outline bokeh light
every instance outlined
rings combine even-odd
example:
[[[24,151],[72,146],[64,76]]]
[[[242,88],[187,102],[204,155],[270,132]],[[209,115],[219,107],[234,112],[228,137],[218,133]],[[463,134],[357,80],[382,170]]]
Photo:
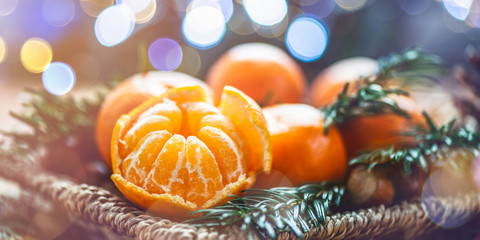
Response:
[[[451,16],[448,12],[444,11],[443,14],[444,22],[448,29],[456,33],[463,33],[467,32],[471,28],[468,26],[466,21],[462,21],[452,17]]]
[[[19,0],[1,0],[0,3],[0,16],[6,16],[12,13],[16,8],[18,4]]]
[[[187,13],[183,21],[182,26],[182,32],[184,37],[190,45],[200,49],[206,49],[215,46],[221,40],[224,35],[226,27],[225,21],[222,12],[218,9],[214,7],[206,5],[202,5],[191,9]]]
[[[319,0],[294,0],[294,2],[301,6],[309,6],[319,2]]]
[[[267,26],[271,26],[280,22],[284,19],[287,13],[288,9],[287,4],[285,0],[244,0],[243,5],[249,17],[255,22],[260,25]]]
[[[1,63],[6,59],[7,53],[7,47],[6,43],[2,37],[0,37],[0,63]]]
[[[398,3],[403,10],[404,11],[409,14],[413,15],[417,15],[422,13],[424,12],[430,7],[431,3],[432,0],[398,0]]]
[[[467,19],[466,18],[466,23],[471,27],[476,28],[480,28],[480,3],[479,1],[475,1],[474,3],[473,1],[471,8],[470,7],[470,12]]]
[[[189,6],[190,10],[191,9],[201,6],[210,6],[216,8],[220,10],[224,16],[225,22],[228,22],[232,16],[234,8],[233,9],[233,4],[232,0],[193,0]]]
[[[302,9],[305,13],[316,16],[316,17],[320,18],[324,18],[331,14],[333,11],[335,7],[335,0],[320,0],[322,1],[317,1],[309,5],[302,5]],[[304,2],[306,0],[304,0],[300,2]],[[312,1],[308,1],[306,2],[310,2]]]
[[[42,13],[45,20],[48,24],[54,27],[62,27],[70,23],[73,19],[75,15],[75,3],[71,0],[44,0],[42,6]]]
[[[473,0],[443,0],[443,3],[445,8],[449,13],[449,14],[457,19],[462,21],[466,19],[470,11],[470,8],[472,4]]]
[[[238,11],[234,14],[233,14],[231,18],[227,24],[230,29],[237,34],[242,35],[248,35],[253,33],[259,26],[258,24],[254,24],[248,17],[246,12],[244,11]]]
[[[54,62],[49,64],[45,70],[42,75],[42,81],[44,86],[46,90],[52,94],[57,95],[62,95],[70,92],[73,87],[75,83],[76,78],[74,70],[67,64],[60,62]]]
[[[114,4],[114,0],[80,0],[80,6],[84,12],[88,15],[92,17],[96,17],[106,8]]]
[[[354,11],[358,10],[364,6],[367,2],[367,0],[336,0],[336,3],[343,9],[347,11]]]
[[[169,38],[161,38],[154,41],[149,47],[148,51],[148,55],[150,62],[155,69],[165,71],[171,71],[176,69],[180,64],[182,60],[182,50],[179,44],[175,41]]]
[[[133,31],[135,24],[135,17],[133,12],[131,8],[123,4],[118,4],[109,7],[102,11],[96,20],[95,25],[95,34],[99,42],[103,45],[108,47],[116,45],[126,40],[130,36]]]
[[[465,212],[467,214],[456,215],[458,216],[448,215],[443,211],[438,211],[436,204],[432,199],[440,197],[448,197],[454,196],[463,190],[465,190],[465,185],[469,186],[462,177],[465,177],[465,174],[461,173],[458,169],[454,169],[450,167],[447,169],[439,169],[432,172],[425,182],[423,187],[421,197],[429,218],[433,222],[437,225],[444,228],[455,228],[467,222],[471,217],[471,213]]]
[[[135,21],[138,23],[143,23],[147,22],[152,19],[155,14],[157,7],[156,0],[117,0],[118,5],[119,4],[124,4],[132,9],[133,12],[135,16]]]
[[[176,70],[176,71],[184,73],[186,73],[192,76],[196,76],[200,72],[202,64],[202,60],[197,50],[187,45],[183,46],[182,47],[183,51],[183,55],[182,60],[180,65]]]
[[[306,62],[310,62],[315,60],[321,57],[325,50],[328,44],[328,33],[326,29],[323,24],[316,20],[312,18],[308,17],[301,17],[294,20],[287,30],[285,43],[289,52],[296,58],[302,61]]]
[[[43,71],[47,65],[51,63],[53,52],[52,54],[52,49],[49,43],[43,39],[39,38],[29,38],[23,45],[21,49],[21,61],[24,67],[29,71],[33,73],[39,73]]]
[[[261,36],[265,38],[280,38],[282,35],[286,30],[289,24],[288,16],[285,18],[279,23],[272,26],[267,27],[258,25],[259,26],[255,28],[255,32],[259,34]],[[256,25],[255,22],[254,25]]]

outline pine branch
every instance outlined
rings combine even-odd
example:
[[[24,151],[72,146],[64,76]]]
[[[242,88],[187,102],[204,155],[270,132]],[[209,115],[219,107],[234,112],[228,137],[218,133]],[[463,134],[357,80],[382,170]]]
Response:
[[[379,84],[384,81],[394,78],[401,78],[402,82],[407,85],[418,82],[421,79],[432,79],[432,76],[437,76],[445,74],[447,71],[441,58],[436,55],[423,52],[420,48],[409,48],[400,53],[393,53],[388,56],[377,59],[379,70],[376,74],[374,82]]]
[[[403,170],[406,175],[410,174],[412,165],[418,166],[426,172],[433,164],[441,162],[449,164],[457,169],[462,170],[468,169],[474,156],[478,156],[480,148],[480,133],[472,131],[463,127],[457,127],[454,120],[440,127],[436,126],[426,112],[422,112],[429,128],[417,128],[412,132],[406,134],[416,137],[416,142],[412,147],[404,148],[388,147],[365,153],[349,161],[351,165],[360,163],[369,165],[370,170],[378,165],[386,163],[397,164],[403,165]]]
[[[341,123],[351,118],[366,115],[374,115],[382,113],[393,113],[402,116],[406,118],[410,118],[407,112],[400,108],[393,99],[389,98],[390,95],[398,95],[409,96],[408,92],[401,89],[386,89],[380,85],[370,82],[363,87],[357,90],[354,95],[348,95],[349,83],[346,84],[342,91],[338,96],[337,101],[331,105],[325,107],[321,109],[325,117],[324,132],[327,133],[330,125]]]
[[[246,195],[242,197],[238,196],[232,196],[234,199],[223,205],[209,209],[205,209],[193,212],[192,214],[202,214],[202,217],[186,221],[198,226],[217,227],[222,227],[236,225],[246,232],[248,237],[252,240],[255,233],[258,233],[261,238],[277,238],[279,233],[284,232],[291,232],[300,238],[313,227],[317,227],[326,222],[326,216],[331,212],[331,207],[338,206],[344,194],[344,187],[339,184],[330,182],[308,184],[297,187],[274,188],[266,190],[262,189],[257,189],[245,190]]]
[[[422,79],[430,79],[445,72],[445,69],[440,58],[436,55],[424,53],[419,49],[414,49],[409,49],[403,52],[378,59],[379,69],[377,73],[371,76],[360,79],[355,84],[355,90],[353,94],[349,92],[350,84],[346,83],[342,92],[337,96],[337,101],[332,104],[321,109],[325,116],[325,123],[324,132],[328,132],[329,125],[341,123],[351,118],[366,115],[374,115],[384,113],[393,113],[408,118],[410,117],[405,111],[400,108],[390,96],[395,95],[409,96],[408,92],[399,88],[391,88],[387,86],[389,81],[394,78],[399,79],[406,85],[410,85]]]
[[[76,131],[91,131],[96,121],[96,114],[99,109],[105,94],[99,91],[94,98],[88,98],[76,99],[72,96],[54,96],[44,90],[26,89],[26,92],[30,97],[28,101],[23,104],[23,108],[20,113],[10,112],[10,115],[14,118],[30,127],[32,131],[28,132],[18,132],[14,131],[4,132],[0,132],[5,136],[10,137],[16,144],[24,146],[24,149],[36,150],[43,146],[60,138],[69,136]]]

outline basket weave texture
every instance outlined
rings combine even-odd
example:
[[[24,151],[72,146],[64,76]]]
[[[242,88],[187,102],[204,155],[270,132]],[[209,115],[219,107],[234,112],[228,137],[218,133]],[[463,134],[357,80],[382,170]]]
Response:
[[[66,212],[70,216],[76,219],[76,223],[86,229],[86,234],[101,233],[103,238],[116,239],[244,239],[245,237],[237,226],[219,229],[207,228],[201,228],[151,215],[135,207],[116,194],[103,188],[84,184],[78,184],[68,179],[45,172],[37,168],[7,159],[0,159],[0,176],[19,183],[23,188],[38,194]],[[452,220],[467,220],[480,214],[480,194],[473,192],[468,194],[450,198],[434,198],[419,200],[406,201],[388,208],[383,206],[350,212],[339,213],[328,217],[325,225],[318,228],[314,228],[303,236],[307,239],[367,239],[383,237],[391,234],[400,233],[407,239],[424,234]],[[282,233],[279,239],[295,239],[294,235],[287,233]],[[430,219],[435,219],[435,223]]]

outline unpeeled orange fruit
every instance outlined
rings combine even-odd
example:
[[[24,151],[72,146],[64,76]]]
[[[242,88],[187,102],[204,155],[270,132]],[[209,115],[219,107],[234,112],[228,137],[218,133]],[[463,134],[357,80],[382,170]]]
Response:
[[[351,82],[349,89],[352,93],[355,89],[355,83],[362,77],[367,77],[374,74],[378,71],[378,64],[376,60],[364,57],[353,57],[338,61],[328,67],[319,73],[313,81],[312,86],[309,92],[310,104],[316,107],[323,107],[332,104],[337,98],[337,97],[342,91],[346,83]]]
[[[348,158],[352,158],[361,152],[389,146],[400,146],[414,142],[414,137],[410,136],[404,136],[405,132],[411,131],[415,126],[424,124],[424,120],[421,113],[421,110],[416,102],[410,97],[392,95],[388,97],[396,102],[399,107],[407,112],[411,118],[407,118],[391,113],[368,115],[354,117],[338,125],[340,131],[344,140]],[[364,78],[374,75],[378,70],[378,63],[373,59],[362,57],[355,57],[342,60],[335,63],[323,70],[315,79],[309,94],[311,104],[316,107],[324,107],[334,103],[344,88],[346,83],[350,83],[348,90],[348,94],[356,94],[357,90],[365,84]]]
[[[123,114],[125,114],[149,98],[163,94],[168,88],[176,87],[198,85],[202,86],[210,95],[210,91],[206,84],[200,80],[183,73],[171,72],[150,71],[145,73],[139,73],[129,77],[108,94],[99,111],[96,123],[95,136],[98,149],[107,166],[111,169],[110,148],[111,138],[116,120]]]
[[[425,125],[425,121],[417,104],[412,98],[401,96],[399,97],[393,97],[398,106],[409,114],[411,118],[407,118],[391,113],[387,113],[367,116],[360,116],[352,118],[338,125],[343,137],[349,158],[354,157],[363,151],[369,151],[380,148],[392,146],[399,147],[415,143],[415,136],[405,134],[411,132],[415,127]]]
[[[175,218],[186,217],[188,212],[213,206],[225,202],[229,194],[237,194],[242,190],[252,185],[257,171],[269,171],[271,164],[271,142],[265,119],[259,106],[246,95],[231,87],[225,87],[219,106],[215,107],[209,94],[200,85],[170,89],[160,96],[152,98],[120,118],[116,123],[111,143],[113,172],[112,179],[126,198],[144,209]]]
[[[259,103],[264,106],[270,105],[276,103],[297,103],[302,101],[305,93],[306,81],[302,69],[289,55],[279,48],[265,43],[247,43],[233,47],[217,60],[209,70],[206,80],[207,84],[212,87],[215,96],[219,97],[222,91],[224,86],[230,85],[242,91]]]
[[[340,133],[334,125],[326,135],[324,132],[324,123],[323,116],[319,110],[305,104],[280,104],[267,107],[262,110],[267,121],[272,140],[273,154],[272,170],[276,170],[282,173],[295,185],[308,182],[334,180],[342,181],[344,177],[347,167],[347,162],[344,144]]]

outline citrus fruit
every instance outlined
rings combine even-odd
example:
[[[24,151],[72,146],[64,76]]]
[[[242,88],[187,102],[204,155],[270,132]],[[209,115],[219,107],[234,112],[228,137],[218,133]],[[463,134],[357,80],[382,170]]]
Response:
[[[360,116],[351,118],[340,124],[338,126],[344,140],[348,158],[352,158],[362,151],[366,151],[389,146],[400,146],[404,144],[409,144],[414,142],[414,136],[405,136],[404,133],[412,130],[415,126],[424,124],[424,120],[421,113],[421,109],[413,98],[402,96],[392,95],[388,97],[396,102],[399,107],[407,112],[411,117],[410,119],[391,113]],[[333,104],[338,98],[346,83],[350,83],[348,94],[354,94],[364,84],[362,78],[370,76],[374,74],[378,71],[378,63],[373,59],[362,57],[354,57],[345,59],[337,62],[328,67],[319,74],[315,79],[309,94],[311,105],[318,107],[324,107]]]
[[[189,86],[169,89],[163,94],[146,101],[127,114],[120,117],[116,123],[111,143],[113,172],[112,179],[125,197],[142,208],[157,213],[174,218],[186,217],[188,212],[211,207],[224,202],[230,194],[237,194],[242,190],[252,185],[257,171],[268,171],[271,166],[271,142],[265,119],[259,106],[246,95],[231,87],[225,87],[219,106],[214,106],[212,99],[205,89],[199,86]]]
[[[354,57],[341,60],[331,65],[318,74],[316,78],[313,81],[309,94],[309,99],[311,104],[316,107],[323,107],[332,104],[336,100],[339,93],[341,93],[346,83],[351,82],[355,83],[358,79],[372,75],[378,71],[378,65],[376,60],[364,57]],[[351,84],[350,91],[355,91],[355,84]]]
[[[306,85],[306,81],[301,68],[290,56],[281,49],[271,45],[263,43],[247,43],[233,47],[217,60],[209,70],[206,79],[207,84],[212,87],[215,95],[218,99],[225,85],[230,85],[242,91],[256,101],[261,105],[265,106],[277,103],[297,103],[302,101],[304,96]]]
[[[295,185],[308,182],[334,180],[343,180],[347,166],[346,154],[342,138],[336,127],[332,126],[328,134],[324,134],[324,123],[323,116],[319,110],[305,104],[280,104],[267,107],[262,110],[267,121],[272,140],[273,154],[272,171],[276,170],[282,173]]]
[[[186,74],[174,72],[169,72],[151,71],[149,72],[136,74],[128,78],[120,84],[107,95],[105,100],[102,105],[97,118],[95,132],[95,136],[98,149],[107,166],[111,169],[110,148],[111,138],[116,121],[121,115],[127,113],[144,101],[154,96],[160,95],[170,88],[175,87],[198,85],[203,86],[206,91],[210,91],[204,82]]]
[[[407,112],[411,118],[407,118],[391,113],[386,113],[374,115],[356,116],[338,125],[338,127],[343,137],[348,157],[351,158],[356,156],[363,151],[367,151],[385,147],[394,146],[399,147],[415,143],[415,136],[407,135],[405,133],[411,132],[415,127],[425,125],[425,121],[417,104],[412,98],[402,96],[398,97],[392,97],[400,108]]]

